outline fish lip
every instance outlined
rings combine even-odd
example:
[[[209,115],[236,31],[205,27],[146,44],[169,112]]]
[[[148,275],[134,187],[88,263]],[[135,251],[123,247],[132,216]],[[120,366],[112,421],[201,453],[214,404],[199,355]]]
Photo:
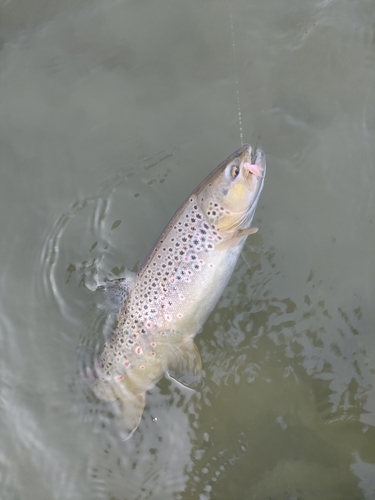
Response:
[[[265,154],[262,150],[258,148],[254,151],[250,145],[246,144],[242,150],[240,157],[240,164],[248,164],[248,165],[248,171],[258,179],[265,178],[266,171],[266,167]],[[249,167],[254,166],[258,167],[259,173],[258,175],[252,170]]]
[[[253,163],[258,166],[259,169],[261,173],[261,178],[265,179],[266,173],[266,160],[265,153],[260,148],[256,149],[255,154],[252,160]]]
[[[261,172],[264,178],[266,169],[265,157],[265,153],[259,147],[254,151],[250,144],[245,144],[233,153],[232,158],[232,162],[238,158],[240,163],[246,162],[253,165],[257,165]]]
[[[266,156],[262,149],[257,148],[254,153],[250,145],[246,144],[242,149],[241,159],[243,158],[244,160],[256,165],[259,169],[262,175],[260,177],[256,176],[256,182],[255,189],[253,192],[253,198],[252,202],[249,207],[246,219],[247,221],[244,227],[250,227],[259,199],[264,184],[266,172]]]
[[[263,187],[266,174],[266,156],[262,149],[257,148],[255,152],[255,156],[253,158],[253,162],[259,169],[261,173],[261,177],[257,177],[257,181],[254,201],[257,202],[261,191]]]

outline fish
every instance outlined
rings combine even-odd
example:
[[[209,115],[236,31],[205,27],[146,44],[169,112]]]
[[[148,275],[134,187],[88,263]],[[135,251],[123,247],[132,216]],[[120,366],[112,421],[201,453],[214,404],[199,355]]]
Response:
[[[166,374],[189,387],[194,387],[199,382],[202,368],[201,358],[194,340],[195,335],[200,332],[208,316],[214,308],[230,278],[247,237],[259,230],[251,225],[264,183],[266,170],[266,160],[264,152],[259,149],[253,150],[249,144],[244,144],[211,172],[198,186],[180,207],[167,225],[137,273],[107,284],[106,292],[116,311],[117,324],[96,360],[94,390],[97,397],[108,402],[116,402],[116,414],[119,418],[127,439],[133,435],[140,423],[146,400],[146,393]]]

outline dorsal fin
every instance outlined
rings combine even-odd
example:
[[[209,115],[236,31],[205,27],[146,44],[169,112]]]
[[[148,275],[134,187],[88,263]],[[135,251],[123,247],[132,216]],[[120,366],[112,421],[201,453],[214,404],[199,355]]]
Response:
[[[136,274],[129,271],[126,277],[108,281],[103,285],[100,286],[96,289],[99,291],[104,291],[107,305],[111,313],[118,317],[121,307],[127,298],[129,294],[130,289],[134,281]]]

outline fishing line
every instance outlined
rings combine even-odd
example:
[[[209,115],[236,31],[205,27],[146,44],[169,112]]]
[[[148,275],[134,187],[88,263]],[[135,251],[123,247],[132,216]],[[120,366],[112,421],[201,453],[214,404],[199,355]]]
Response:
[[[243,147],[243,139],[242,118],[240,102],[239,84],[237,64],[236,51],[234,31],[233,21],[232,8],[232,0],[230,0],[229,7],[230,24],[231,30],[231,34],[232,46],[234,58],[234,66],[235,76],[236,90],[237,100],[238,118],[239,122],[240,134],[241,147]]]

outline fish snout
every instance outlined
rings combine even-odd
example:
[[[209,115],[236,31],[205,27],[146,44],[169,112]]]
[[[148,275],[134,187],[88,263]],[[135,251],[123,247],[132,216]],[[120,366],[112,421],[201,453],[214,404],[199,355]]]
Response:
[[[261,179],[265,177],[266,167],[265,159],[265,155],[263,151],[259,149],[257,149],[254,156],[251,158],[251,162],[246,162],[244,166],[247,172],[251,173],[253,175],[258,179]]]

